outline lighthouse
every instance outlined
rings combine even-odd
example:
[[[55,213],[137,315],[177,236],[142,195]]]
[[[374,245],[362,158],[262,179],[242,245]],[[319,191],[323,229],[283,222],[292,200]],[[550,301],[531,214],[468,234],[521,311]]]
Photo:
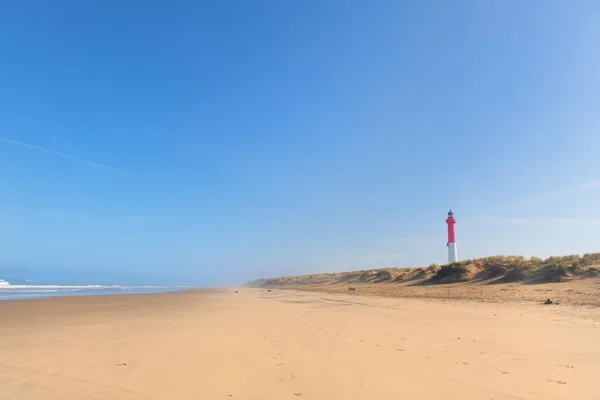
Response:
[[[453,263],[458,261],[455,228],[456,220],[451,209],[447,214],[448,216],[446,222],[448,226],[448,239],[447,243],[448,251],[448,263]]]

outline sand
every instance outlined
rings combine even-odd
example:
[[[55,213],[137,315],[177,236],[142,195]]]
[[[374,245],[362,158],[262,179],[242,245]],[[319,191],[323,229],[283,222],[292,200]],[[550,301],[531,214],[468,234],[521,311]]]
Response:
[[[385,297],[418,298],[435,298],[445,300],[467,300],[503,304],[509,303],[538,304],[550,298],[554,302],[564,305],[589,306],[600,307],[600,278],[590,278],[558,283],[532,284],[521,282],[516,283],[492,284],[485,282],[465,282],[449,284],[431,285],[422,284],[422,281],[404,282],[360,283],[362,282],[323,284],[288,285],[266,286],[272,288],[334,293],[347,293],[349,288],[354,288],[357,292],[352,294]]]
[[[593,307],[508,303],[483,303],[463,300],[388,298],[341,294],[258,289],[226,289],[168,294],[66,298],[0,303],[0,399],[289,399],[600,399],[600,309]]]

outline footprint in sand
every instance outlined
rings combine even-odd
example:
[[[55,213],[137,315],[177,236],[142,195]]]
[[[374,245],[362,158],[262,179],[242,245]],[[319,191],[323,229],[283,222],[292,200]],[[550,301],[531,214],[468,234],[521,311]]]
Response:
[[[395,351],[404,352],[404,349],[397,348],[394,349]]]
[[[565,384],[567,383],[563,381],[553,380],[547,380],[547,382],[555,383],[564,385]]]
[[[564,364],[562,365],[556,365],[559,367],[567,368],[571,369],[575,367],[568,365],[564,365]]]

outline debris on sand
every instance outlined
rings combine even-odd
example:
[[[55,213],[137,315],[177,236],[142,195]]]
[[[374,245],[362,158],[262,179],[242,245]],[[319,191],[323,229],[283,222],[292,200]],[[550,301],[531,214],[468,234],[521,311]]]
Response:
[[[349,286],[348,291],[355,291],[358,290],[354,287],[350,287]]]
[[[552,300],[548,298],[543,304],[548,305],[552,305],[553,303],[553,301]]]

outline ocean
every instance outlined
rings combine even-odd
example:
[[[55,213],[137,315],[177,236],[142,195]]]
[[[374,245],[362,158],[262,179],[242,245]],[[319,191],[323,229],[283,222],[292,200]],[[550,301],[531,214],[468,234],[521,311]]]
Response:
[[[186,289],[190,289],[190,287],[174,286],[136,286],[106,285],[69,285],[47,284],[33,284],[29,281],[13,283],[0,279],[0,301],[5,300],[32,299],[62,296],[110,295],[129,294],[160,293],[176,291]]]

